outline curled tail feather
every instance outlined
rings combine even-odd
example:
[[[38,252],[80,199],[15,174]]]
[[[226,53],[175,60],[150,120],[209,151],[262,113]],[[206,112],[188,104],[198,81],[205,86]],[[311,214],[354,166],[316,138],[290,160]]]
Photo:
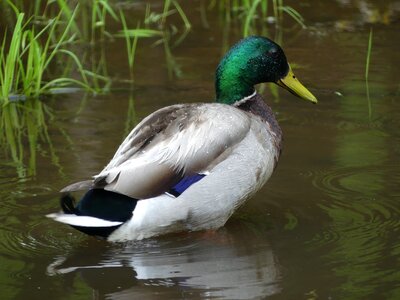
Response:
[[[78,216],[78,212],[75,207],[75,199],[70,193],[66,193],[62,195],[60,199],[60,204],[62,211],[66,214],[77,214]]]

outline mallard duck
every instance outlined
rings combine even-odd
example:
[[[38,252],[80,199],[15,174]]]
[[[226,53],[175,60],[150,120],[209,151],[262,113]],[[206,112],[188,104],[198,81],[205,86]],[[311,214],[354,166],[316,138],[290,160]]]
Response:
[[[136,240],[173,232],[215,229],[223,226],[236,209],[264,185],[276,166],[281,151],[282,135],[281,129],[271,109],[255,90],[254,85],[264,82],[273,82],[301,98],[316,103],[317,99],[300,83],[293,73],[281,47],[266,37],[253,36],[241,40],[228,51],[217,67],[215,85],[216,103],[178,104],[159,109],[142,120],[124,140],[107,166],[90,180],[72,184],[63,189],[61,201],[62,212],[48,215],[57,221],[68,224],[85,233],[105,238],[110,241]],[[87,191],[76,206],[70,192],[78,190]]]

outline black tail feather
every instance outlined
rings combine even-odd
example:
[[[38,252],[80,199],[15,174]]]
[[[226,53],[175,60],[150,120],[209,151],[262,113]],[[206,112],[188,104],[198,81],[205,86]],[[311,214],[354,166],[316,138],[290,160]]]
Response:
[[[74,214],[80,216],[89,216],[110,221],[117,221],[124,222],[132,217],[132,213],[136,206],[138,200],[121,194],[101,189],[93,189],[88,191],[75,206],[75,198],[69,193],[63,194],[60,199],[60,205],[64,214]]]
[[[77,214],[77,211],[75,207],[75,199],[70,193],[66,193],[62,195],[60,199],[60,203],[62,210],[65,214]]]
[[[138,200],[121,194],[100,189],[91,189],[85,194],[79,202],[75,206],[75,198],[69,193],[63,194],[60,199],[60,204],[64,214],[73,214],[79,216],[85,216],[97,218],[109,221],[120,222],[126,222],[132,217],[132,213],[136,206]],[[87,225],[78,226],[69,224],[74,228],[87,234],[97,236],[102,238],[106,238],[114,231],[121,226],[121,224],[113,226],[100,227]]]

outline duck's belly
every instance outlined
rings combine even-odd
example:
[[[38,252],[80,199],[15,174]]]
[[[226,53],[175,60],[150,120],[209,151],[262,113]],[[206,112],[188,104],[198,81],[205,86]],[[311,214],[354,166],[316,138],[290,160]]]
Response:
[[[110,235],[109,240],[116,241],[141,239],[172,232],[189,231],[218,228],[224,225],[233,212],[261,187],[271,175],[274,168],[277,149],[274,145],[273,138],[268,130],[256,121],[247,135],[232,151],[228,158],[218,164],[202,179],[185,190],[179,197],[175,198],[164,194],[160,196],[139,201],[133,213],[133,218],[123,225]]]

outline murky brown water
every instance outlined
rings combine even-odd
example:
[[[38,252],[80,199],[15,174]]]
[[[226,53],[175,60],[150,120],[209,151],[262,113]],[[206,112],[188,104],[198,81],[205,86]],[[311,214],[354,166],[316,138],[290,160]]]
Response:
[[[108,161],[123,138],[136,122],[160,107],[181,102],[206,101],[213,98],[213,76],[215,67],[227,46],[241,37],[241,27],[236,22],[224,26],[216,9],[207,12],[209,29],[205,28],[198,9],[200,1],[191,7],[183,5],[193,27],[184,41],[172,51],[178,76],[168,76],[163,46],[151,46],[154,41],[141,41],[137,58],[134,90],[120,89],[98,96],[71,93],[43,101],[40,109],[46,112],[47,137],[41,137],[32,151],[26,139],[22,146],[23,166],[17,164],[4,144],[0,155],[0,259],[0,294],[2,299],[165,299],[207,298],[250,299],[266,298],[275,299],[400,299],[400,188],[399,156],[400,152],[400,82],[398,72],[400,57],[400,1],[286,1],[303,15],[309,28],[303,31],[286,16],[282,44],[290,61],[298,65],[297,75],[321,101],[316,107],[301,101],[282,90],[278,102],[266,88],[264,94],[278,115],[285,136],[285,148],[278,167],[267,185],[235,215],[225,227],[213,234],[187,233],[125,244],[113,244],[87,237],[74,230],[45,218],[45,214],[58,210],[58,190],[69,183],[86,178],[98,172]],[[109,73],[114,77],[129,78],[123,41],[117,40],[106,46]],[[373,27],[373,45],[369,80],[370,102],[367,98],[364,76],[369,27]],[[139,16],[145,7],[138,4]]]

